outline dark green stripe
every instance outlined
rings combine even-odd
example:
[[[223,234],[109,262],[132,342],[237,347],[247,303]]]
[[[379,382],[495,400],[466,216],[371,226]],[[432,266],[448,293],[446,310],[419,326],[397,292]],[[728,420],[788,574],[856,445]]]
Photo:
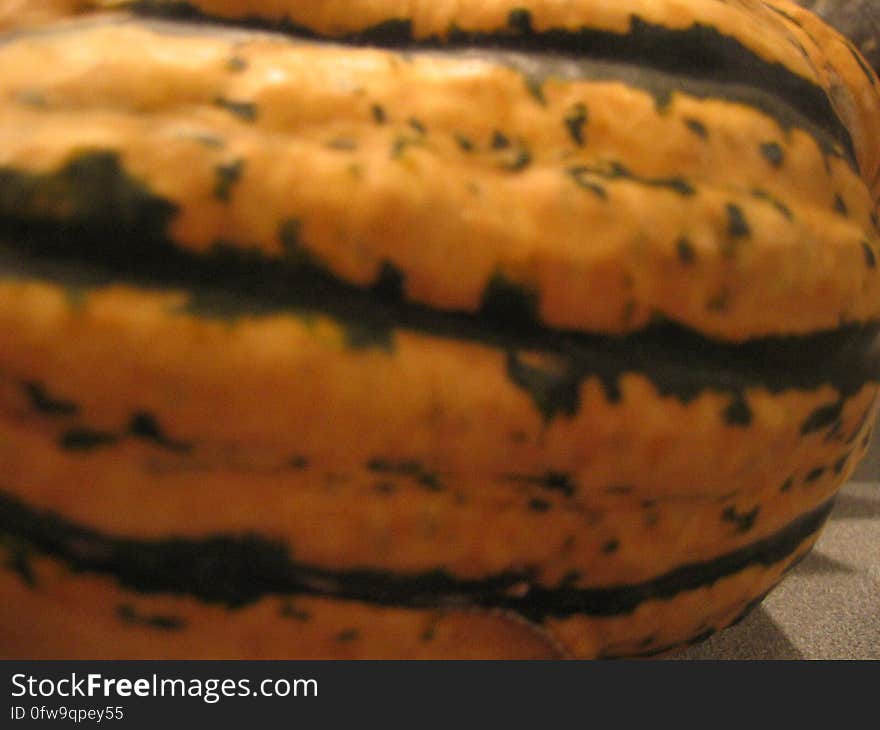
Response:
[[[474,314],[440,312],[411,302],[401,302],[402,275],[382,268],[373,289],[363,289],[341,282],[310,257],[300,256],[286,225],[279,235],[290,254],[282,260],[220,242],[206,255],[178,248],[166,235],[177,208],[128,176],[113,152],[95,150],[75,158],[55,174],[31,175],[0,167],[0,279],[49,280],[70,291],[73,305],[88,291],[124,282],[154,290],[188,291],[187,312],[202,317],[228,320],[284,314],[308,319],[318,313],[335,318],[347,333],[350,347],[376,347],[393,353],[396,330],[410,330],[436,337],[477,342],[504,352],[511,381],[530,395],[547,417],[576,414],[581,382],[598,377],[611,401],[620,398],[619,379],[625,373],[640,373],[652,381],[660,393],[688,402],[707,390],[726,393],[745,403],[745,389],[758,386],[776,393],[791,389],[814,390],[829,384],[846,398],[880,377],[880,350],[877,346],[878,326],[846,327],[809,336],[761,338],[742,344],[721,343],[675,325],[658,321],[636,334],[620,337],[549,330],[536,321],[537,295],[496,276],[487,292],[482,312]],[[534,361],[531,352],[547,356]]]
[[[673,599],[681,593],[706,587],[753,566],[772,566],[786,559],[821,528],[833,507],[832,500],[799,518],[775,534],[713,560],[686,565],[640,584],[580,589],[565,583],[552,589],[535,585],[533,571],[513,569],[478,580],[462,580],[442,570],[405,574],[367,568],[335,571],[295,562],[286,545],[254,534],[236,535],[221,534],[197,539],[174,537],[164,540],[140,540],[114,536],[77,524],[57,514],[32,507],[10,493],[0,492],[0,533],[29,544],[36,551],[63,562],[73,571],[109,575],[130,590],[146,593],[167,593],[191,596],[205,602],[241,607],[271,595],[309,594],[401,607],[476,606],[514,611],[533,620],[579,615],[610,616],[629,614],[645,601]],[[511,590],[527,583],[529,591]]]

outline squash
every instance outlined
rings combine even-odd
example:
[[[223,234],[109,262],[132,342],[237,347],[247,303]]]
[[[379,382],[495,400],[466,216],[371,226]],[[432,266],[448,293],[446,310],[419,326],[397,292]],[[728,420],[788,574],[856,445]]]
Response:
[[[70,16],[93,12],[99,8],[101,0],[0,0],[0,31],[20,30],[32,27],[38,27],[54,20]]]
[[[13,30],[0,46],[0,543],[3,564],[0,654],[28,658],[515,658],[647,656],[701,639],[742,617],[807,553],[870,438],[878,404],[880,285],[877,197],[880,192],[877,79],[848,41],[790,2],[486,0],[482,2],[103,1],[99,13]]]

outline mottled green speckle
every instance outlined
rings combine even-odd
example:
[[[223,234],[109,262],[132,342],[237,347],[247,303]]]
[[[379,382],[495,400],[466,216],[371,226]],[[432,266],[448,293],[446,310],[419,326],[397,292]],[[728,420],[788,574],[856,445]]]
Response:
[[[727,311],[730,304],[730,294],[725,290],[721,290],[712,295],[708,300],[706,306],[708,311],[719,314]]]
[[[724,509],[721,516],[722,521],[732,524],[736,532],[740,534],[749,532],[754,526],[760,513],[760,507],[756,506],[748,512],[739,512],[733,505]]]
[[[794,219],[794,215],[791,209],[785,204],[777,198],[761,188],[755,188],[750,193],[757,199],[770,204],[782,215],[790,221]]]
[[[296,470],[302,470],[308,468],[309,464],[309,459],[302,455],[295,455],[288,460],[288,466]]]
[[[230,162],[220,164],[215,167],[215,178],[214,197],[224,202],[229,202],[231,195],[231,191],[234,185],[240,181],[245,168],[245,161],[239,158]]]
[[[415,117],[411,117],[408,121],[408,125],[418,134],[423,136],[427,134],[427,128],[424,122]]]
[[[601,549],[602,554],[609,555],[618,552],[620,545],[619,541],[615,539],[606,541],[602,546]]]
[[[378,456],[367,463],[367,469],[375,474],[404,476],[414,480],[418,485],[431,491],[439,491],[443,490],[443,484],[437,474],[426,468],[419,461],[412,460],[392,461]]]
[[[118,438],[115,434],[83,428],[75,428],[64,432],[59,439],[59,447],[64,450],[69,451],[89,451],[110,446],[117,442]]]
[[[825,475],[826,471],[827,471],[825,467],[817,467],[808,472],[805,478],[805,483],[812,483],[818,480]]]
[[[585,143],[585,137],[584,128],[588,121],[588,114],[587,107],[582,103],[578,103],[573,107],[564,120],[566,128],[570,136],[577,146],[582,147]]]
[[[696,192],[692,184],[680,177],[660,178],[643,177],[634,173],[626,167],[618,162],[613,162],[605,166],[578,166],[569,168],[568,172],[578,185],[602,197],[606,197],[605,188],[596,180],[609,181],[624,180],[649,187],[664,188],[683,196],[692,196]]]
[[[520,142],[509,154],[504,156],[501,162],[502,167],[513,172],[518,172],[523,170],[529,166],[532,161],[532,157],[531,153],[524,143]]]
[[[607,190],[602,184],[597,181],[594,173],[590,168],[583,166],[571,167],[567,172],[569,175],[579,187],[592,193],[603,200],[608,198]]]
[[[495,129],[491,141],[491,147],[495,150],[500,150],[509,148],[511,143],[509,137],[500,131]]]
[[[169,450],[182,453],[189,452],[192,448],[191,444],[169,438],[164,432],[154,415],[144,411],[133,413],[129,423],[128,433],[132,436],[155,444]]]
[[[475,147],[474,142],[467,136],[461,133],[455,133],[454,136],[455,140],[459,147],[463,152],[470,153],[474,151]]]
[[[227,60],[226,66],[229,71],[235,73],[239,73],[245,71],[248,67],[248,61],[243,57],[238,55],[234,55]]]
[[[740,206],[731,203],[726,205],[726,211],[728,222],[728,234],[734,238],[741,238],[751,236],[751,230],[744,213]]]
[[[685,265],[690,265],[694,263],[696,259],[696,253],[692,244],[688,238],[683,237],[678,240],[676,247],[677,256],[680,262]]]
[[[862,242],[862,247],[865,263],[868,268],[874,270],[877,265],[876,255],[872,247],[866,242]]]
[[[704,139],[708,138],[708,132],[706,126],[698,120],[694,118],[686,118],[684,121],[688,129],[696,135]]]
[[[17,98],[20,103],[35,109],[44,109],[48,108],[48,100],[43,93],[33,89],[26,89],[18,93]]]
[[[421,137],[414,137],[406,135],[399,135],[392,141],[391,154],[391,159],[401,159],[409,147],[421,147],[425,145],[425,141]]]
[[[64,416],[75,415],[79,410],[77,404],[72,401],[51,395],[41,383],[33,382],[28,382],[23,384],[23,389],[32,407],[43,414],[57,416]]]
[[[539,513],[543,513],[547,512],[552,508],[549,502],[543,499],[538,498],[534,498],[529,501],[528,506],[529,510],[535,512]]]
[[[760,149],[762,155],[771,166],[778,168],[784,164],[785,156],[783,148],[777,142],[766,142],[761,144]]]
[[[340,643],[349,643],[358,640],[361,636],[360,632],[356,629],[346,629],[339,632],[336,637]]]
[[[565,127],[568,131],[569,135],[578,147],[583,147],[586,140],[584,133],[584,129],[588,120],[587,107],[583,104],[576,104],[565,118]]]
[[[523,72],[523,78],[526,89],[530,96],[543,106],[546,106],[547,100],[543,90],[544,78],[539,75]]]
[[[373,119],[375,123],[381,125],[387,123],[387,114],[385,109],[382,105],[378,104],[373,104],[371,107],[371,114]]]
[[[802,424],[800,431],[801,435],[807,435],[824,429],[830,427],[837,422],[843,412],[844,402],[842,399],[819,407],[814,410]]]
[[[217,97],[214,101],[215,106],[225,110],[242,120],[248,122],[254,122],[257,118],[258,114],[256,105],[250,102],[231,100],[224,97]]]
[[[326,143],[326,147],[335,151],[348,152],[357,150],[358,146],[357,142],[351,138],[343,137],[338,137],[330,140]]]

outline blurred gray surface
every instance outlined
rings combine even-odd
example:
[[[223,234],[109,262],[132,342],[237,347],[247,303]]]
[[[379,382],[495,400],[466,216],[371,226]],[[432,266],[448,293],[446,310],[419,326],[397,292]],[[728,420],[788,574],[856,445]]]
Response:
[[[742,623],[718,634],[702,644],[668,655],[670,659],[880,660],[880,438],[876,438],[853,478],[841,491],[827,526],[814,549]]]

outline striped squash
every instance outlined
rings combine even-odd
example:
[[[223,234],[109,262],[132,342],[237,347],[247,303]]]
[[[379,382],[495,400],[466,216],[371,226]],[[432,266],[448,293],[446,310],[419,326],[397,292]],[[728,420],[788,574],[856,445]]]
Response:
[[[584,658],[654,655],[722,629],[746,613],[807,553],[870,438],[878,396],[880,104],[875,76],[850,43],[794,3],[701,0],[243,1],[104,2],[82,17],[60,17],[82,6],[46,4],[46,20],[7,12],[0,59],[0,570],[0,654],[7,657],[244,658]]]

